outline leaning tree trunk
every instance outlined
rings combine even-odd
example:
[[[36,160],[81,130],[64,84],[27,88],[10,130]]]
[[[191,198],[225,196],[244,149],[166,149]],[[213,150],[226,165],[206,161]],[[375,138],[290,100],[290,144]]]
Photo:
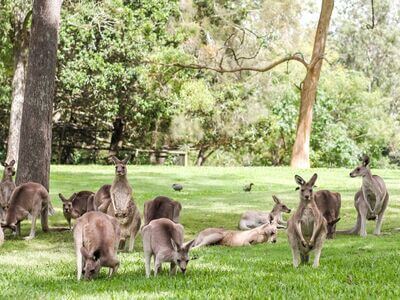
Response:
[[[16,6],[14,16],[15,19],[14,24],[15,29],[14,44],[14,73],[12,83],[12,100],[7,148],[7,157],[6,159],[8,162],[14,159],[18,165],[18,158],[20,135],[21,120],[23,107],[25,86],[25,79],[28,48],[28,33],[27,27],[31,13],[31,11],[25,14],[21,7]]]
[[[124,127],[125,123],[122,117],[116,117],[113,123],[113,130],[111,138],[109,153],[109,156],[117,156],[119,150],[122,146],[124,130]]]
[[[301,94],[301,102],[297,128],[296,137],[292,152],[291,166],[297,168],[309,168],[310,166],[309,156],[310,148],[310,140],[313,112],[313,106],[315,102],[317,87],[320,75],[323,59],[329,25],[334,4],[334,0],[323,0],[322,3],[321,11],[315,38],[311,62],[307,69],[307,73],[302,85]]]
[[[51,126],[53,102],[55,86],[56,58],[61,5],[62,0],[34,0],[28,64],[27,69],[25,95],[22,117],[19,154],[19,164],[16,181],[19,184],[29,181],[39,182],[47,188],[49,188],[49,178],[51,155]]]

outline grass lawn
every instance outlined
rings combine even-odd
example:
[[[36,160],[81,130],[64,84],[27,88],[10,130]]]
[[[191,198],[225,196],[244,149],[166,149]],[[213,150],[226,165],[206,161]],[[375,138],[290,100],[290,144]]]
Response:
[[[121,265],[116,276],[111,279],[106,278],[107,269],[103,269],[98,280],[77,282],[72,232],[61,232],[41,233],[39,221],[37,238],[31,241],[14,238],[7,231],[5,244],[0,249],[0,298],[16,299],[57,298],[73,299],[80,298],[122,299],[153,298],[262,298],[351,299],[382,298],[400,298],[400,232],[395,229],[400,227],[400,170],[374,170],[374,174],[382,175],[391,194],[382,229],[384,233],[379,237],[371,235],[375,223],[369,222],[367,239],[356,236],[340,236],[325,243],[318,270],[309,265],[294,269],[285,231],[280,231],[277,244],[263,244],[241,248],[213,247],[193,250],[198,259],[190,262],[186,276],[179,273],[174,277],[169,277],[166,264],[160,277],[146,279],[141,239],[137,238],[134,253],[119,253]],[[235,229],[241,213],[249,209],[269,210],[273,207],[272,194],[276,194],[291,208],[296,208],[298,203],[298,192],[293,178],[295,171],[289,168],[223,168],[205,167],[201,168],[130,166],[128,170],[130,182],[134,189],[134,196],[141,212],[143,212],[143,202],[162,194],[182,202],[181,221],[185,228],[185,241],[193,238],[197,232],[207,227],[221,226]],[[58,213],[50,218],[50,226],[68,226],[61,211],[61,203],[57,195],[61,192],[66,196],[83,189],[96,191],[101,185],[112,182],[114,169],[110,166],[52,166],[51,181],[51,199]],[[353,203],[353,196],[361,184],[361,178],[350,179],[346,169],[317,169],[297,172],[307,180],[316,171],[319,175],[317,182],[318,189],[328,189],[342,193],[341,220],[338,224],[338,229],[350,228],[355,224],[356,213]],[[183,192],[174,192],[170,187],[175,181],[184,184]],[[242,192],[242,185],[254,181],[254,190],[250,193]],[[30,227],[26,220],[22,227],[22,236],[28,235]]]

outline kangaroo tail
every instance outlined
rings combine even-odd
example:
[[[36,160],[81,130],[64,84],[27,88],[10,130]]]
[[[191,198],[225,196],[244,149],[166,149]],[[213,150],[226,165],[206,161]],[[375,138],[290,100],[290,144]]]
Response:
[[[77,278],[78,282],[81,279],[83,267],[83,259],[81,251],[81,247],[83,247],[83,226],[82,224],[78,222],[75,226],[73,235],[74,235],[75,248],[77,263]]]
[[[50,208],[54,210],[50,202],[50,196],[47,194],[44,198],[42,202],[41,219],[41,223],[43,232],[48,232],[49,230],[48,221],[48,217]]]
[[[348,230],[342,230],[336,231],[336,233],[341,234],[358,234],[361,228],[361,218],[359,214],[358,213],[357,220],[357,221],[353,228],[352,228]]]

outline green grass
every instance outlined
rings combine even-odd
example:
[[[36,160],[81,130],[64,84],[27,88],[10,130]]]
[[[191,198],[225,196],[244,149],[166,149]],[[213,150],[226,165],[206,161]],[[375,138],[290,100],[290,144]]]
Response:
[[[383,236],[372,236],[373,222],[368,223],[368,237],[340,236],[325,243],[318,270],[306,265],[294,270],[285,231],[280,232],[277,243],[238,248],[216,247],[197,249],[193,252],[199,258],[190,262],[186,276],[179,273],[174,277],[169,277],[166,265],[160,277],[146,279],[141,239],[137,238],[134,253],[119,253],[121,265],[116,276],[111,279],[106,278],[106,269],[102,270],[100,278],[89,282],[77,282],[72,234],[68,232],[41,233],[39,222],[36,240],[28,241],[13,237],[7,232],[6,241],[0,251],[0,297],[12,299],[39,298],[113,298],[117,299],[148,298],[283,298],[363,299],[368,298],[399,298],[400,233],[396,230],[400,225],[400,186],[398,182],[400,171],[392,170],[377,170],[373,172],[384,178],[390,192],[390,200],[383,225]],[[185,228],[186,240],[193,238],[198,231],[211,226],[221,226],[234,229],[237,225],[240,214],[247,209],[259,209],[270,210],[273,204],[271,195],[276,194],[291,208],[297,208],[298,195],[293,177],[296,172],[289,168],[215,168],[147,167],[129,166],[129,178],[134,190],[134,197],[142,213],[144,202],[158,195],[169,196],[182,203],[181,221]],[[113,177],[113,166],[53,166],[51,176],[51,199],[58,213],[50,219],[50,226],[66,226],[57,194],[61,192],[66,196],[83,189],[96,190],[103,184],[110,183]],[[353,204],[353,196],[361,184],[361,180],[348,178],[349,169],[319,169],[298,172],[307,180],[315,170],[319,175],[318,189],[329,189],[342,193],[341,221],[337,224],[339,229],[349,228],[354,225],[356,214]],[[256,183],[252,193],[242,192],[242,186],[250,181]],[[184,184],[184,190],[180,193],[173,191],[170,186],[174,181]],[[22,234],[27,236],[30,226],[24,221]]]

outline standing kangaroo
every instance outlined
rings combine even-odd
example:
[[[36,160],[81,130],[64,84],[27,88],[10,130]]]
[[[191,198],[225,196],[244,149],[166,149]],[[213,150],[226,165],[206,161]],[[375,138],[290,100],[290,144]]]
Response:
[[[272,197],[275,203],[275,204],[271,212],[252,211],[248,211],[242,214],[241,218],[238,225],[239,229],[244,230],[252,229],[264,224],[270,223],[274,220],[276,220],[278,224],[282,227],[286,226],[287,224],[282,217],[282,212],[289,213],[292,211],[284,203],[279,200],[277,196],[273,195]]]
[[[121,230],[121,238],[119,248],[122,249],[128,249],[128,251],[132,251],[134,247],[135,238],[140,228],[141,222],[140,214],[132,196],[132,189],[127,178],[127,170],[126,165],[129,161],[129,157],[127,157],[121,161],[113,155],[111,158],[115,165],[115,178],[109,190],[109,197],[107,194],[108,186],[103,186],[101,190],[101,194],[99,198],[103,198],[103,202],[98,209],[101,211],[106,210],[108,215],[116,217],[119,222]],[[126,243],[128,239],[130,243]]]
[[[80,280],[83,273],[85,279],[91,279],[97,276],[102,266],[108,267],[110,268],[109,275],[110,276],[116,272],[119,266],[119,262],[116,256],[120,235],[120,230],[118,222],[115,218],[101,212],[93,211],[87,213],[78,219],[74,229],[74,240],[77,259],[77,279]]]
[[[302,262],[306,264],[309,260],[309,253],[313,250],[315,250],[315,255],[313,267],[318,267],[322,248],[326,237],[327,227],[327,223],[317,206],[314,199],[313,189],[317,178],[317,174],[314,174],[308,183],[304,179],[297,175],[295,177],[295,182],[299,185],[300,203],[294,215],[289,219],[287,232],[289,243],[292,249],[293,263],[294,267],[298,267],[300,263],[300,257]]]
[[[42,229],[45,233],[49,230],[48,225],[48,216],[50,204],[50,198],[48,192],[41,184],[32,182],[27,182],[16,187],[11,197],[9,210],[8,208],[5,222],[2,223],[2,227],[12,229],[18,236],[20,233],[20,222],[25,219],[30,215],[32,220],[30,235],[24,238],[28,240],[35,238],[36,219],[40,214],[41,220]]]
[[[357,221],[354,227],[347,231],[340,231],[340,233],[353,234],[359,234],[364,237],[367,236],[366,225],[366,220],[376,220],[376,226],[374,232],[375,235],[380,235],[383,217],[389,201],[389,195],[383,179],[376,175],[372,175],[369,166],[370,161],[368,156],[364,156],[361,165],[357,166],[350,174],[350,177],[362,177],[362,185],[360,190],[356,194],[354,200],[354,205],[357,211]]]
[[[314,197],[318,208],[326,220],[327,222],[327,238],[332,240],[335,236],[336,230],[336,223],[340,220],[339,216],[341,205],[341,197],[340,193],[334,192],[327,190],[320,190],[315,193]]]
[[[5,219],[6,213],[9,207],[11,195],[16,186],[13,180],[13,176],[15,175],[15,170],[14,166],[15,164],[15,160],[12,160],[8,165],[6,161],[2,165],[4,166],[3,177],[0,183],[0,221],[4,221]]]
[[[71,219],[76,219],[78,218],[87,212],[97,210],[94,206],[94,193],[89,191],[81,191],[77,193],[74,193],[71,197],[67,199],[60,192],[59,196],[63,204],[63,213],[68,223],[70,230],[71,228]]]

